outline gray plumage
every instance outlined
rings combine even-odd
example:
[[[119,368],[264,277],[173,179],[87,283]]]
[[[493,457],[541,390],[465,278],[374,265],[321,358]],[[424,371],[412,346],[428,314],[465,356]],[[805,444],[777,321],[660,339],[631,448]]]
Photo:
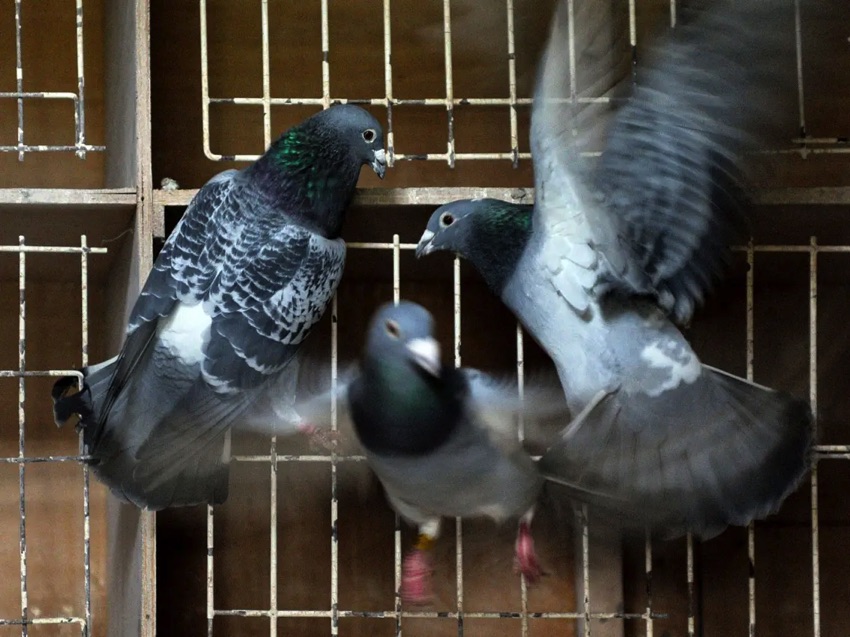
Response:
[[[524,450],[518,438],[517,416],[521,413],[530,420],[564,415],[563,402],[541,382],[528,384],[525,401],[520,400],[514,382],[502,382],[474,369],[457,369],[440,363],[439,347],[433,336],[433,318],[423,307],[409,302],[381,307],[371,321],[361,365],[339,389],[343,427],[349,418],[370,467],[379,479],[394,510],[420,530],[417,547],[406,555],[403,566],[402,595],[407,602],[424,603],[430,598],[430,546],[438,535],[442,517],[486,517],[498,522],[519,518],[515,567],[533,582],[540,574],[529,526],[543,482],[532,459]],[[332,394],[327,394],[297,410],[311,422],[323,426],[322,416],[330,413],[327,403]]]
[[[222,501],[227,497],[230,429],[266,401],[266,393],[287,385],[294,355],[326,308],[342,276],[346,247],[338,233],[363,164],[370,164],[382,177],[385,166],[381,125],[367,112],[355,106],[339,106],[324,110],[284,133],[257,162],[240,171],[230,170],[216,176],[200,189],[161,251],[131,313],[122,350],[115,359],[84,369],[85,383],[79,394],[67,395],[74,378],[58,380],[53,393],[57,425],[78,412],[94,473],[120,497],[150,509]]]
[[[460,201],[439,208],[430,219],[417,251],[452,250],[469,259],[554,360],[571,411],[578,416],[540,461],[542,473],[580,498],[620,513],[636,526],[648,525],[662,535],[677,535],[687,530],[709,537],[730,524],[742,525],[773,512],[802,479],[809,466],[812,414],[804,402],[703,365],[671,320],[688,321],[727,262],[729,242],[744,228],[749,202],[742,154],[763,138],[779,79],[774,71],[793,55],[793,22],[785,4],[766,0],[718,1],[682,8],[679,23],[639,67],[630,99],[615,115],[597,162],[591,165],[579,154],[587,140],[582,133],[596,134],[609,106],[570,102],[567,2],[560,2],[541,67],[532,118],[532,147],[535,165],[535,204],[533,208],[489,200]],[[591,4],[578,3],[576,24],[577,50],[589,52],[577,65],[589,66],[600,87],[614,86],[607,72],[618,56],[594,49],[594,42],[615,42]]]
[[[441,365],[438,346],[433,336],[433,318],[422,306],[403,301],[397,306],[387,305],[378,310],[371,323],[359,371],[344,390],[346,408],[369,463],[383,485],[393,507],[409,522],[420,526],[435,518],[485,516],[500,521],[523,514],[533,506],[542,483],[532,459],[524,452],[517,435],[515,416],[522,408],[515,386],[504,385],[480,372]]]

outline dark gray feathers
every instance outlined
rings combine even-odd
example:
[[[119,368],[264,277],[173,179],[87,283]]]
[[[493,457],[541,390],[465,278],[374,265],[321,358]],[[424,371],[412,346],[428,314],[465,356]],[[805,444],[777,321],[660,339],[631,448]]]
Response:
[[[66,396],[68,382],[60,381],[54,391],[56,421],[78,412],[95,473],[120,496],[148,509],[221,501],[226,497],[230,431],[277,382],[327,306],[342,276],[346,247],[337,234],[363,164],[370,164],[381,176],[385,167],[381,127],[364,109],[348,106],[328,109],[285,132],[258,161],[243,170],[222,172],[200,189],[163,248],[129,318],[126,340],[118,357],[106,367],[84,370],[86,379],[80,396]]]
[[[654,295],[679,323],[687,321],[726,267],[729,245],[743,236],[750,203],[744,170],[746,152],[769,143],[775,131],[777,104],[793,90],[782,70],[793,63],[794,35],[790,5],[773,0],[687,2],[678,13],[678,21],[638,63],[633,86],[613,91],[625,48],[611,46],[618,56],[581,54],[585,45],[624,40],[604,30],[617,23],[597,7],[578,5],[575,28],[580,69],[602,80],[582,97],[615,97],[628,92],[627,102],[616,112],[595,166],[580,155],[587,137],[595,134],[611,107],[607,104],[572,102],[566,2],[561,2],[544,59],[534,107],[532,140],[540,221],[550,228],[580,206],[589,222],[586,239],[604,259],[593,289],[598,295],[612,291]]]

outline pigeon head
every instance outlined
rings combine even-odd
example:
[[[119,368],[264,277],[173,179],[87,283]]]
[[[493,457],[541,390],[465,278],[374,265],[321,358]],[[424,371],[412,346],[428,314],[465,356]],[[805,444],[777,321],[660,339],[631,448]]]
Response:
[[[382,127],[376,118],[367,111],[355,105],[344,104],[333,106],[315,115],[311,119],[320,125],[334,131],[338,134],[343,145],[346,146],[351,160],[358,162],[358,166],[369,165],[382,180],[386,170],[386,155]]]
[[[373,317],[367,335],[366,348],[360,364],[361,375],[349,385],[348,398],[357,435],[364,448],[373,453],[389,456],[426,454],[444,443],[460,421],[463,409],[463,397],[467,389],[463,375],[453,367],[441,365],[439,344],[434,337],[434,319],[428,311],[415,303],[402,301],[398,305],[388,304],[379,308]]]
[[[439,251],[450,251],[470,261],[482,275],[489,286],[496,294],[500,294],[505,284],[510,277],[531,236],[533,206],[511,203],[493,199],[470,199],[456,201],[439,207],[430,218],[416,250],[417,258]]]
[[[366,357],[374,360],[387,361],[398,361],[422,373],[438,378],[442,370],[439,344],[433,335],[434,327],[433,317],[425,308],[412,302],[402,301],[398,305],[388,304],[381,307],[374,316],[369,329],[366,350]]]
[[[264,193],[272,200],[272,209],[278,209],[295,218],[299,223],[328,238],[336,238],[340,234],[345,212],[353,196],[362,166],[369,165],[382,179],[386,169],[386,155],[383,145],[383,132],[380,123],[367,111],[355,105],[335,105],[314,115],[283,133],[257,162],[245,172],[252,186]]]

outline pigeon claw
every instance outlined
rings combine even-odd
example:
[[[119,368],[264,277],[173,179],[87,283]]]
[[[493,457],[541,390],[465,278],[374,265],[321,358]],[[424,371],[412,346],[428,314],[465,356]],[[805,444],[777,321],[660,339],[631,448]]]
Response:
[[[308,437],[311,449],[330,451],[336,451],[339,443],[339,432],[314,425],[308,424],[300,424],[298,427],[299,432]]]
[[[408,553],[404,560],[402,568],[402,579],[400,593],[403,602],[412,605],[426,605],[433,601],[432,576],[433,568],[429,554],[427,550],[417,548]]]
[[[536,554],[529,524],[524,521],[519,524],[515,550],[514,571],[523,575],[528,583],[532,584],[538,582],[543,573]]]

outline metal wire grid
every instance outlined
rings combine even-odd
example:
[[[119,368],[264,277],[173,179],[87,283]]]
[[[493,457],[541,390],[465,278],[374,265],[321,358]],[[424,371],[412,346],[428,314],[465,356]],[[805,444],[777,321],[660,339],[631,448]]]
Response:
[[[77,157],[85,159],[87,151],[105,151],[105,146],[87,144],[85,137],[85,84],[84,61],[83,0],[75,0],[75,11],[77,88],[77,92],[25,91],[22,49],[22,6],[25,0],[15,0],[14,5],[15,17],[16,77],[16,90],[12,92],[0,92],[0,99],[13,99],[17,101],[17,143],[13,145],[0,145],[0,152],[18,152],[18,160],[23,160],[27,152],[74,151]],[[75,140],[74,145],[25,144],[24,100],[40,100],[69,100],[73,103]]]
[[[529,612],[525,578],[518,578],[521,589],[521,611],[468,612],[464,610],[463,527],[460,519],[456,519],[456,611],[447,612],[409,611],[402,608],[400,593],[402,553],[400,524],[397,515],[394,536],[394,568],[395,596],[390,608],[381,612],[339,608],[337,466],[342,462],[363,462],[365,456],[321,455],[285,455],[277,453],[277,439],[272,437],[268,455],[247,455],[234,457],[234,461],[268,463],[270,479],[270,593],[268,609],[217,609],[214,604],[215,512],[211,505],[207,512],[207,633],[212,637],[214,619],[219,616],[269,618],[270,636],[277,635],[277,618],[325,618],[330,620],[330,635],[338,635],[339,618],[382,618],[395,620],[396,635],[402,635],[403,620],[409,618],[455,618],[459,635],[463,635],[465,619],[520,619],[520,635],[528,636],[529,620],[574,619],[581,621],[582,634],[589,637],[592,629],[591,620],[611,619],[638,620],[644,623],[647,637],[652,637],[654,620],[668,617],[664,611],[653,607],[652,575],[653,567],[652,543],[648,537],[645,542],[646,607],[643,613],[609,612],[594,611],[590,593],[590,538],[586,507],[576,515],[581,535],[581,573],[585,595],[576,612]],[[283,462],[318,462],[331,464],[330,540],[331,544],[331,582],[328,610],[302,610],[281,608],[277,587],[277,466]],[[754,290],[756,253],[808,253],[809,259],[809,398],[813,412],[817,414],[817,277],[818,255],[824,253],[850,253],[849,245],[819,245],[816,237],[812,236],[808,245],[750,245],[734,248],[745,253],[749,267],[746,280],[746,366],[748,379],[753,380],[754,344]],[[850,459],[850,445],[820,445],[815,448],[814,465],[811,474],[811,508],[813,637],[820,637],[819,522],[818,517],[818,478],[817,463],[821,458]],[[397,303],[401,295],[400,250],[415,250],[416,244],[401,243],[395,234],[392,242],[348,243],[350,249],[391,250],[393,254],[393,299]],[[688,593],[687,629],[689,637],[697,636],[694,541],[690,533],[686,539],[687,567],[685,575]],[[748,558],[751,565],[748,577],[748,635],[756,635],[756,614],[755,533],[752,524],[748,529]],[[454,359],[456,367],[461,365],[461,292],[460,259],[455,257],[453,275],[454,313]],[[331,359],[332,389],[336,390],[338,342],[337,338],[339,317],[337,304],[334,298],[331,325]],[[522,397],[524,385],[524,341],[522,328],[518,325],[516,335],[516,366],[519,392]],[[332,427],[336,429],[336,403],[332,404]]]
[[[318,0],[321,14],[321,43],[322,96],[318,97],[290,96],[272,98],[270,86],[269,0],[260,0],[262,43],[262,76],[263,95],[259,97],[210,97],[209,86],[207,0],[200,0],[200,29],[203,143],[205,156],[216,161],[254,161],[259,154],[229,154],[212,151],[210,139],[210,104],[225,104],[263,106],[263,150],[272,142],[271,107],[286,105],[320,105],[325,108],[335,103],[352,103],[385,107],[387,112],[387,148],[389,165],[405,160],[441,160],[453,167],[457,160],[511,160],[516,167],[520,159],[531,159],[531,153],[519,151],[517,107],[531,105],[532,98],[517,96],[516,53],[514,43],[514,0],[505,0],[507,19],[508,98],[456,97],[453,84],[451,0],[442,0],[443,12],[445,79],[445,96],[425,99],[400,99],[393,96],[391,0],[383,0],[384,72],[385,95],[368,99],[348,99],[331,95],[330,74],[328,0]],[[506,152],[460,153],[455,150],[454,108],[459,105],[470,106],[506,106],[510,125],[509,148]],[[447,115],[447,146],[445,153],[397,153],[392,109],[405,106],[431,106],[445,108]],[[799,136],[791,140],[789,147],[777,150],[764,150],[763,154],[795,154],[805,157],[810,154],[850,153],[847,137],[812,138],[807,135],[804,96],[803,52],[800,0],[794,0],[795,15],[796,68],[798,102]],[[570,21],[569,44],[571,76],[570,99],[574,102],[609,102],[608,97],[579,97],[575,71],[576,55],[574,32],[574,0],[568,0]],[[628,2],[631,47],[634,54],[637,45],[636,0],[622,0]],[[669,15],[671,27],[676,25],[677,0],[670,0]]]
[[[50,624],[70,624],[79,626],[81,635],[86,637],[92,633],[91,594],[91,577],[89,469],[82,448],[82,436],[80,440],[80,454],[71,456],[27,456],[26,451],[26,434],[27,418],[25,408],[26,392],[25,379],[35,377],[56,377],[74,375],[82,382],[82,375],[76,370],[27,370],[26,301],[26,256],[33,253],[62,254],[80,254],[81,321],[81,366],[88,365],[88,260],[90,254],[103,254],[107,252],[107,248],[93,248],[88,246],[86,236],[82,234],[79,247],[32,246],[26,244],[23,236],[19,236],[19,245],[0,245],[0,253],[17,253],[19,257],[18,278],[19,302],[18,337],[18,370],[0,370],[0,378],[18,378],[18,455],[10,457],[0,457],[1,463],[18,465],[19,499],[20,587],[21,613],[20,618],[0,618],[0,626],[20,626],[22,637],[28,636],[30,626]],[[80,462],[82,467],[83,540],[82,555],[84,573],[83,590],[83,616],[73,616],[35,617],[30,612],[28,598],[26,486],[26,465],[36,463],[58,463],[62,462]]]

